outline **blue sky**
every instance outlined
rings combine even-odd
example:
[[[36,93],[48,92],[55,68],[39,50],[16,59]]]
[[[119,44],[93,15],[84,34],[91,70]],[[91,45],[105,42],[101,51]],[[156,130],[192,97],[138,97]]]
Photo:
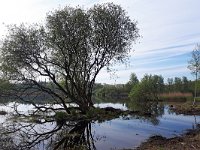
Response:
[[[200,0],[16,0],[7,0],[5,1],[1,0],[0,9],[0,34],[2,39],[6,33],[6,29],[5,25],[12,24],[18,24],[23,22],[28,23],[43,22],[45,19],[46,13],[59,7],[63,7],[67,5],[74,6],[80,5],[84,8],[88,8],[94,4],[99,3],[112,2],[116,4],[120,4],[127,12],[130,17],[138,22],[138,27],[142,36],[138,41],[137,44],[133,44],[131,53],[130,54],[130,62],[128,66],[122,65],[117,65],[113,68],[116,70],[114,76],[109,74],[104,70],[100,73],[97,79],[97,82],[114,84],[127,82],[132,71],[135,72],[140,79],[145,73],[163,75],[164,78],[179,76],[179,77],[186,76],[190,79],[194,79],[187,68],[187,63],[191,56],[191,52],[197,43],[200,43]]]

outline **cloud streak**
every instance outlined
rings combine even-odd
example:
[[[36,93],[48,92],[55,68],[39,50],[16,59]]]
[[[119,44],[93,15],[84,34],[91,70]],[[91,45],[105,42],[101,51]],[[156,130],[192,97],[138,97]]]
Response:
[[[6,31],[5,25],[2,24],[18,24],[22,22],[32,23],[37,22],[42,23],[45,19],[46,13],[59,7],[64,7],[65,5],[76,6],[78,5],[85,8],[88,8],[94,4],[100,3],[111,2],[121,5],[127,12],[131,19],[138,21],[138,27],[142,36],[142,37],[136,45],[133,45],[134,52],[130,52],[130,66],[126,67],[122,65],[113,67],[118,70],[116,73],[118,78],[113,79],[104,71],[102,71],[98,78],[97,82],[108,83],[124,83],[128,81],[131,72],[136,72],[139,77],[146,73],[157,74],[161,74],[166,77],[177,76],[187,76],[192,79],[190,72],[187,68],[187,61],[191,57],[190,53],[194,48],[196,43],[200,42],[200,15],[199,11],[200,1],[198,0],[132,0],[67,0],[27,0],[7,0],[1,2],[0,9],[0,35],[5,35]]]

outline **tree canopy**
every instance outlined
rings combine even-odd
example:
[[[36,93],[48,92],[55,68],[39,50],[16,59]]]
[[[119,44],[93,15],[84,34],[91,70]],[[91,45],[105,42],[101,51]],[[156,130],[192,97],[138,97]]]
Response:
[[[103,67],[109,67],[117,62],[124,63],[128,57],[129,52],[131,48],[131,44],[139,37],[137,25],[136,21],[131,20],[121,6],[110,3],[105,3],[107,4],[95,5],[91,9],[85,10],[79,7],[67,7],[50,12],[46,18],[46,23],[42,25],[33,24],[28,26],[23,24],[19,26],[13,25],[9,27],[9,33],[3,41],[1,49],[1,64],[0,68],[3,73],[10,81],[20,83],[25,83],[30,86],[47,93],[53,97],[56,102],[61,103],[64,109],[69,113],[70,113],[66,104],[68,102],[76,103],[81,111],[84,112],[94,105],[91,99],[93,87],[97,76]],[[54,90],[48,86],[41,84],[40,80],[47,81],[57,90]]]
[[[162,76],[154,75],[150,75],[146,74],[141,80],[141,82],[140,82],[134,86],[133,87],[131,90],[130,94],[129,92],[129,97],[136,101],[139,100],[143,101],[154,100],[158,100],[158,95],[160,92],[161,94],[164,89],[164,80]]]
[[[131,73],[129,81],[127,82],[125,86],[128,93],[130,92],[130,91],[133,87],[134,86],[138,84],[139,82],[139,81],[135,73]]]
[[[190,69],[192,74],[193,74],[197,77],[198,77],[200,70],[200,46],[198,43],[192,52],[192,57],[188,62],[188,69]]]

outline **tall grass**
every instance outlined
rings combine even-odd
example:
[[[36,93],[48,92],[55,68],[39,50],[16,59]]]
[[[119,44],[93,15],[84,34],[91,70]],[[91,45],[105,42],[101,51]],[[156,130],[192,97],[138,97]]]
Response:
[[[171,93],[165,93],[159,94],[159,99],[165,101],[184,101],[193,100],[193,94],[191,93],[187,93],[177,92],[173,92]]]

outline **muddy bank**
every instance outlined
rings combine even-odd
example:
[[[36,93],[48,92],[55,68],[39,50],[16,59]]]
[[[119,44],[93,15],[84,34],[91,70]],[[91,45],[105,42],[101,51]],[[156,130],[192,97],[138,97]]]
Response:
[[[168,139],[161,136],[154,136],[150,138],[150,139],[143,143],[142,143],[140,147],[136,148],[136,150],[195,150],[200,149],[200,124],[199,124],[197,129],[188,131],[187,133],[179,137],[170,138]]]
[[[182,104],[170,105],[170,110],[171,110],[178,114],[191,115],[200,115],[200,104],[197,104],[193,106],[193,105],[189,103],[186,103]]]

